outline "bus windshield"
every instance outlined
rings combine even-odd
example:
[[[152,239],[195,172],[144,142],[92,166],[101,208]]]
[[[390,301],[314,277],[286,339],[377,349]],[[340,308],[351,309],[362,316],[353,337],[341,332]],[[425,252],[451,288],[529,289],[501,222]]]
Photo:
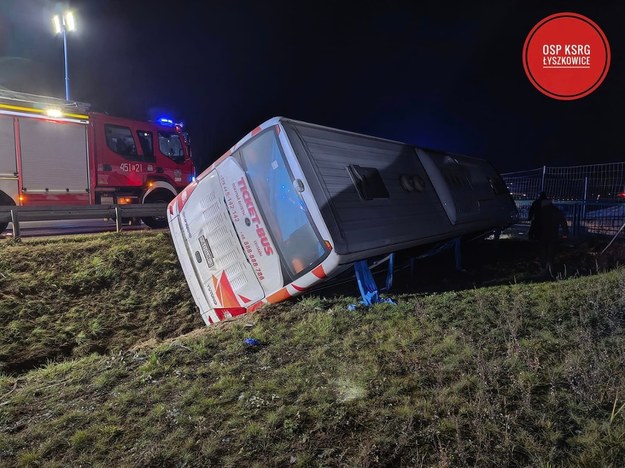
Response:
[[[249,184],[259,205],[268,228],[285,267],[293,278],[315,267],[328,251],[310,220],[310,215],[300,194],[294,189],[292,176],[286,162],[274,128],[263,132],[240,149],[242,160]]]

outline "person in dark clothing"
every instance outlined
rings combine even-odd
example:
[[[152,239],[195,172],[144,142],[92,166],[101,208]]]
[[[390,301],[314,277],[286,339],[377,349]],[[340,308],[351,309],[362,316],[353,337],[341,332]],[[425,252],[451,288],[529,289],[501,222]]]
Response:
[[[565,217],[562,211],[553,204],[551,200],[546,198],[542,200],[537,216],[538,220],[538,225],[537,236],[539,243],[541,255],[542,266],[548,269],[552,268],[560,237],[560,231],[565,239],[568,235],[568,225]]]
[[[538,216],[541,206],[541,202],[547,199],[546,192],[543,191],[535,201],[531,205],[528,212],[528,219],[531,223],[528,233],[528,240],[537,240],[539,236],[540,230],[540,217]]]

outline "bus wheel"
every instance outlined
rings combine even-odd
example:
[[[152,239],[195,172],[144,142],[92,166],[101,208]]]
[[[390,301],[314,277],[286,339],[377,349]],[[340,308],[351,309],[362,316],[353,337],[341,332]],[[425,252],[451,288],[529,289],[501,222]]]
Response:
[[[14,206],[16,205],[13,199],[7,195],[3,192],[0,191],[0,206]],[[7,222],[0,222],[0,233],[2,233],[7,227],[9,223]]]
[[[142,220],[148,227],[155,229],[164,228],[168,226],[168,223],[166,213],[161,217],[143,217]],[[144,200],[143,204],[154,203],[169,203],[173,197],[169,192],[163,192],[159,193],[155,193]]]

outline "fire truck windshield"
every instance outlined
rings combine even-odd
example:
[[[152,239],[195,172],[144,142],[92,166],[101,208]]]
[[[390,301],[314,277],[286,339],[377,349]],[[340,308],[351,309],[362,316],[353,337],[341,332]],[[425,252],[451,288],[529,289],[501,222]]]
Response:
[[[271,129],[262,133],[241,148],[242,160],[249,184],[260,207],[263,217],[286,270],[294,278],[316,266],[328,251],[311,221],[310,215],[301,196],[293,187],[293,178],[286,162],[275,131]]]
[[[184,155],[183,144],[179,135],[175,132],[159,131],[158,133],[159,147],[160,151],[165,155],[178,162],[184,160]]]

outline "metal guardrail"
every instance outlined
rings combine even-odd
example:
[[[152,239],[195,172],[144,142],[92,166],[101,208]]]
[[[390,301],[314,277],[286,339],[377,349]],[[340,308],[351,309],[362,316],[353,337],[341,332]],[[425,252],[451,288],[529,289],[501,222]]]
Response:
[[[115,219],[117,232],[122,230],[124,218],[157,217],[166,217],[167,203],[150,203],[139,205],[103,205],[81,206],[0,206],[0,224],[11,223],[13,231],[13,238],[17,240],[20,236],[20,222],[31,221],[43,221],[77,219]]]

